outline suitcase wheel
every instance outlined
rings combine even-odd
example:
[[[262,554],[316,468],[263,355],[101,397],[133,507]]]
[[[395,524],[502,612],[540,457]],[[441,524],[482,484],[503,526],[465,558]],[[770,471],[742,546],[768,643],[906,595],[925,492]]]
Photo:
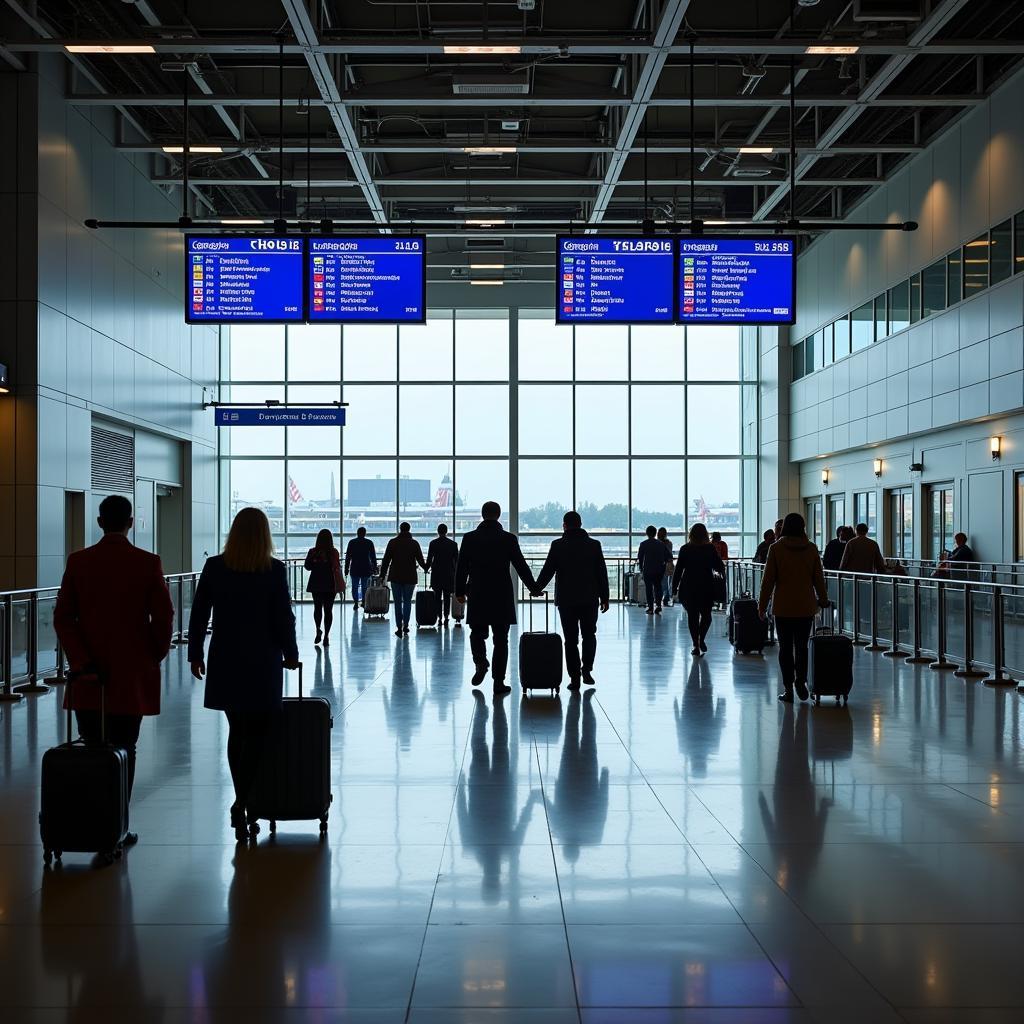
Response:
[[[51,866],[53,859],[53,852],[49,849],[44,849],[43,856],[43,861],[46,866]]]
[[[276,834],[277,828],[277,824],[276,820],[271,820],[269,823],[269,831],[271,835]]]
[[[321,835],[326,834],[328,827],[328,819],[326,815],[320,819],[319,826],[319,831]]]

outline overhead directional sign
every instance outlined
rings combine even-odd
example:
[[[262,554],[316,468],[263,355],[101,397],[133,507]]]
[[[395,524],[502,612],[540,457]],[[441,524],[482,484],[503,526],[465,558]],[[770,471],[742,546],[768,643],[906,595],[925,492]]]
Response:
[[[555,297],[556,319],[564,323],[592,323],[615,324],[671,323],[673,319],[674,295],[674,265],[673,242],[671,238],[591,236],[559,236],[557,240],[556,291]]]
[[[186,236],[186,321],[192,323],[276,323],[301,322],[303,318],[303,239],[263,235],[259,236]]]
[[[342,406],[312,407],[296,407],[274,406],[272,407],[215,407],[215,425],[219,427],[262,426],[344,426],[346,422],[346,409]]]
[[[309,322],[329,322],[420,323],[425,321],[425,241],[423,237],[393,236],[354,237],[309,237],[307,263],[307,313]]]
[[[678,292],[677,321],[683,323],[770,325],[795,323],[795,245],[793,239],[775,236],[726,238],[725,237],[678,238]]]

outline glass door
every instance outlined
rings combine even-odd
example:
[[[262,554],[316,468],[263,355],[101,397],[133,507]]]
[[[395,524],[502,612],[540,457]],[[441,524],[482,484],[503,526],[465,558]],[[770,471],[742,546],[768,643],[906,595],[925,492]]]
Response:
[[[846,506],[845,495],[830,496],[828,500],[829,513],[828,518],[828,536],[831,538],[836,536],[836,532],[840,526],[847,525],[846,516]]]
[[[953,483],[943,483],[932,485],[928,488],[927,503],[929,517],[928,530],[929,549],[926,556],[937,560],[953,549],[954,522],[953,501]]]
[[[855,526],[861,523],[868,525],[869,535],[876,539],[877,527],[876,493],[872,491],[858,492],[854,494],[854,521],[851,525]]]
[[[912,559],[914,555],[914,545],[913,534],[914,526],[913,495],[910,488],[892,490],[889,494],[890,520],[890,555],[900,559]]]
[[[823,541],[823,519],[822,498],[808,499],[805,504],[805,516],[808,538],[821,550]]]

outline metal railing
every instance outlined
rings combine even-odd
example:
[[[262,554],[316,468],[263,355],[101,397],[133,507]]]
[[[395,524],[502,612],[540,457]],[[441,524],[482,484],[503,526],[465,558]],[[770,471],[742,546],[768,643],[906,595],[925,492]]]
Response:
[[[870,574],[835,571],[825,572],[828,594],[835,607],[836,626],[856,644],[891,658],[905,658],[909,663],[926,664],[936,671],[951,671],[960,678],[979,678],[992,685],[1013,685],[1016,678],[1024,678],[1024,585],[978,579],[971,570],[969,575]],[[764,566],[747,560],[734,560],[729,563],[730,593],[758,595]]]

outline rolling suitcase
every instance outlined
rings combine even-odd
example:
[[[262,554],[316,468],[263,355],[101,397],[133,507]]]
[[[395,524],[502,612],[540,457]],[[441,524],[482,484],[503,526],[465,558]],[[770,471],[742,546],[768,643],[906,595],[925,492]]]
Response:
[[[332,713],[330,703],[324,698],[303,696],[303,677],[301,663],[299,673],[298,698],[283,698],[281,712],[267,737],[263,755],[247,804],[249,819],[269,820],[271,833],[276,832],[277,821],[319,819],[321,835],[326,833],[329,809],[333,799],[330,781]]]
[[[82,740],[72,740],[72,710],[67,709],[67,742],[44,752],[41,770],[41,799],[39,821],[45,864],[50,865],[54,859],[60,861],[64,852],[96,853],[107,865],[121,856],[123,842],[128,830],[128,755],[124,749],[108,745],[105,740],[105,696],[101,683],[100,688],[101,742],[97,745],[88,745]],[[75,676],[70,676],[67,685],[75,685]]]
[[[415,615],[417,628],[436,627],[439,616],[439,595],[433,590],[429,588],[429,579],[425,587],[417,591],[415,599]]]
[[[755,651],[762,653],[767,641],[767,624],[760,619],[757,602],[750,597],[735,599],[730,606],[730,641],[736,650],[745,654]]]
[[[521,634],[519,645],[519,676],[522,689],[524,693],[534,689],[547,689],[557,694],[561,687],[563,662],[563,649],[561,636],[547,631],[548,619],[548,599],[545,594],[545,631],[533,631],[532,624],[533,603],[530,601],[530,630]]]
[[[846,703],[853,684],[853,644],[851,639],[835,631],[831,622],[816,629],[809,641],[809,680],[810,692],[815,704],[819,704],[823,696],[834,696],[837,703]],[[832,609],[830,604],[822,613],[822,622],[826,621],[824,614]]]
[[[454,593],[451,598],[451,618],[454,620],[456,627],[460,627],[466,615],[466,601],[460,601]]]
[[[390,599],[390,594],[387,586],[381,582],[378,577],[373,577],[363,596],[363,608],[365,617],[386,617],[389,611]]]

